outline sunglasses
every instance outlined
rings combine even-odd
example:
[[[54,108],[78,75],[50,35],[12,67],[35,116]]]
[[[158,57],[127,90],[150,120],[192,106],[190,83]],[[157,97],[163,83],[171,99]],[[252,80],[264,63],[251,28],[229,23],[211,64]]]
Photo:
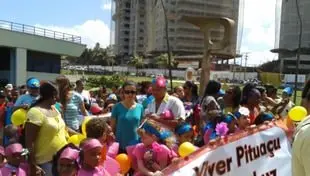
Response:
[[[138,92],[134,91],[124,90],[124,93],[127,94],[136,94]]]

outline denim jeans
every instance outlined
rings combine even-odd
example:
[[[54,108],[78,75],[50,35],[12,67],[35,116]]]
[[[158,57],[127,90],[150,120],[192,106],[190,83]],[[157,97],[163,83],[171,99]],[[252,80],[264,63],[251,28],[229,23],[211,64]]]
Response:
[[[38,165],[44,170],[45,174],[45,176],[53,176],[52,171],[52,162],[48,162]]]

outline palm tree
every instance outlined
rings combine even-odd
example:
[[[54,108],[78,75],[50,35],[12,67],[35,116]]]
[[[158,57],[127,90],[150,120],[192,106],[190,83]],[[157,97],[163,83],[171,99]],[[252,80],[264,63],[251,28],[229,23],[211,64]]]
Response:
[[[129,62],[128,64],[135,67],[136,69],[136,76],[138,73],[138,69],[143,68],[144,64],[144,60],[142,56],[133,56]]]

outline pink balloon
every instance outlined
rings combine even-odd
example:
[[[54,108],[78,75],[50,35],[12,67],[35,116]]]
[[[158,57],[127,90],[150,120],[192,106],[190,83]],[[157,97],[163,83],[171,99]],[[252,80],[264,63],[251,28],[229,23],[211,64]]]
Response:
[[[117,155],[119,151],[119,143],[115,142],[114,142],[108,146],[108,150],[107,155],[113,158],[115,158]]]
[[[107,172],[111,175],[117,175],[120,171],[120,167],[118,162],[112,158],[108,156],[107,157],[104,163],[104,167]]]
[[[171,110],[166,110],[161,114],[161,118],[164,119],[170,119],[168,120],[174,119],[174,116]]]

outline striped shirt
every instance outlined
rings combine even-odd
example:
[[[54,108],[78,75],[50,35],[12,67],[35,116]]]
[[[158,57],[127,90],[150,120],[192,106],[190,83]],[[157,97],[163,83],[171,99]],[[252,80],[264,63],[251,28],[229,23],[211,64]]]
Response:
[[[81,123],[80,120],[80,106],[83,102],[83,98],[79,93],[75,92],[73,92],[71,98],[68,103],[64,112],[64,119],[67,126],[74,130],[78,130]]]

